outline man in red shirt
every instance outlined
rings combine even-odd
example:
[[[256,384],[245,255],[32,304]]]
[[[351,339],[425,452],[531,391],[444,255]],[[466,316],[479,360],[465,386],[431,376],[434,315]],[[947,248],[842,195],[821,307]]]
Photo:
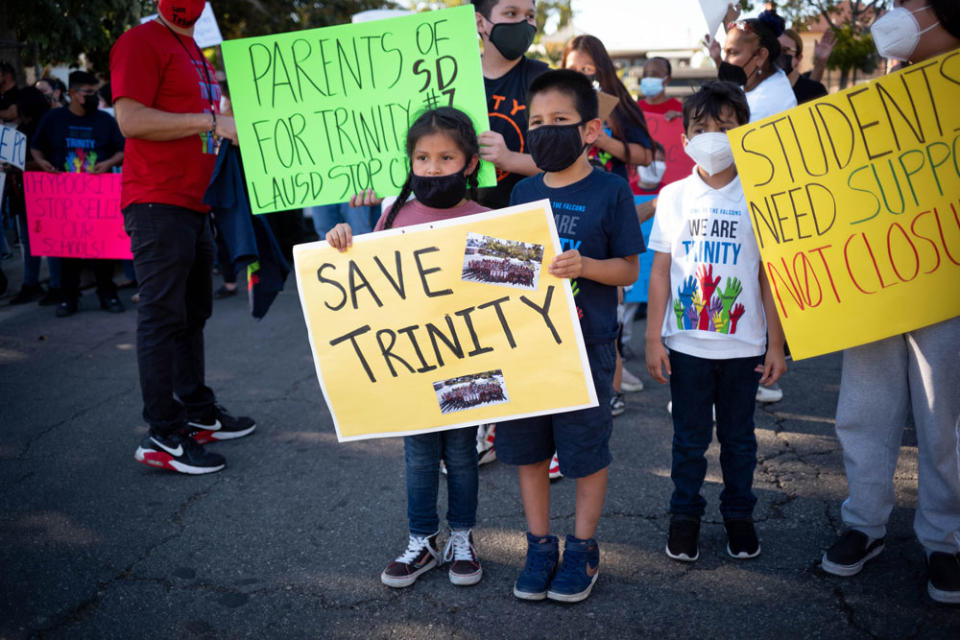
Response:
[[[217,138],[237,138],[233,118],[219,115],[220,90],[214,72],[193,39],[193,26],[203,10],[204,0],[158,0],[158,18],[129,30],[116,41],[110,57],[112,87],[118,124],[126,139],[121,201],[126,230],[130,237],[140,295],[138,307],[137,356],[144,407],[143,414],[150,431],[137,450],[136,459],[144,464],[188,474],[202,474],[222,470],[226,459],[203,448],[204,442],[242,437],[256,429],[252,418],[232,416],[216,403],[213,391],[205,385],[203,327],[212,310],[212,265],[215,252],[207,206],[201,202],[215,165]]]

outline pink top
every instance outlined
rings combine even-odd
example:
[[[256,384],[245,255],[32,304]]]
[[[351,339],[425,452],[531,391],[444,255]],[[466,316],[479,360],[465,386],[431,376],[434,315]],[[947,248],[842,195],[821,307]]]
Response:
[[[396,228],[425,223],[435,222],[488,211],[489,209],[472,200],[466,200],[461,204],[451,208],[439,209],[429,207],[416,200],[411,200],[404,205],[393,222],[392,228]],[[384,224],[391,209],[387,209],[382,214],[375,226],[374,231],[384,230]]]

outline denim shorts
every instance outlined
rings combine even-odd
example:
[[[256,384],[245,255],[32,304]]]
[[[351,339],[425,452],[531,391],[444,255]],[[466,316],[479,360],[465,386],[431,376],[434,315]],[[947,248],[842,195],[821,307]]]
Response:
[[[612,460],[609,445],[612,428],[612,419],[610,403],[616,359],[615,342],[585,345],[599,404],[595,407],[575,411],[521,419],[497,424],[495,444],[497,458],[507,464],[516,465],[534,464],[550,459],[557,451],[561,473],[570,478],[586,477],[609,466]]]

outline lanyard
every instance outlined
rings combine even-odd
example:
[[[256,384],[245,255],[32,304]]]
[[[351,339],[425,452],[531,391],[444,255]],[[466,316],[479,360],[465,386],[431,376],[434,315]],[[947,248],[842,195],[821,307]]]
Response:
[[[213,98],[212,88],[212,84],[207,67],[207,63],[198,45],[194,40],[194,44],[199,55],[200,63],[207,86],[207,97],[210,104],[211,113],[216,114],[215,106],[215,102]],[[175,39],[181,46],[192,62],[196,62],[189,50],[177,34],[167,23],[162,20],[158,20],[164,25]]]

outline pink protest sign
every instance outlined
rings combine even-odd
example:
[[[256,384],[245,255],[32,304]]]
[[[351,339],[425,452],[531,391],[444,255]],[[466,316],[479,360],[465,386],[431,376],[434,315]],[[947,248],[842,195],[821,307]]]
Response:
[[[24,185],[31,251],[33,255],[80,258],[131,259],[130,240],[125,231],[120,206],[121,174],[59,173],[25,172]]]

